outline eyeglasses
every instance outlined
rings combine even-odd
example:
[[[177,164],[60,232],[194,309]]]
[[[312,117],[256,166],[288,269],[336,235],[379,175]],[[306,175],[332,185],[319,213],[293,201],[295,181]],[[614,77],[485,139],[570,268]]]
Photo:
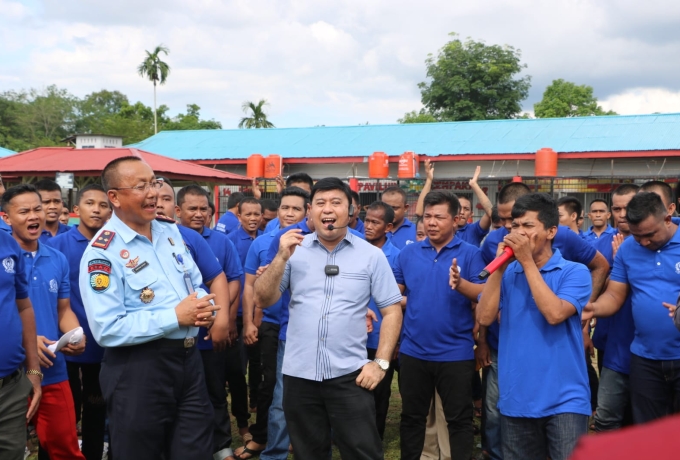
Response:
[[[145,182],[136,186],[130,187],[122,187],[110,188],[110,190],[133,190],[139,192],[147,192],[151,188],[158,190],[163,186],[164,182],[159,180],[155,180],[150,182]]]

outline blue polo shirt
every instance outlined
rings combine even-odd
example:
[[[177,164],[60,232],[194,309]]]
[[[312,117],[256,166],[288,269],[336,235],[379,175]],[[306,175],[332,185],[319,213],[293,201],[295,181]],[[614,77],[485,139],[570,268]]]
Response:
[[[263,233],[266,234],[280,230],[280,222],[278,218],[279,217],[274,218],[268,222]]]
[[[680,233],[677,229],[671,239],[660,249],[652,251],[643,247],[632,238],[626,239],[619,248],[610,277],[612,281],[627,283],[630,287],[635,333],[630,352],[645,358],[655,360],[680,360],[680,333],[668,316],[668,311],[661,303],[665,301],[674,305],[680,291]]]
[[[399,249],[403,249],[406,245],[411,244],[416,242],[416,225],[408,219],[404,218],[402,225],[397,229],[392,232],[388,232],[388,237],[393,245]]]
[[[228,236],[236,248],[237,253],[242,267],[244,267],[248,251],[255,238],[251,237],[242,227],[238,227],[237,229],[228,234]],[[238,316],[242,316],[242,303],[243,291],[245,283],[245,274],[242,274],[240,279],[241,281],[241,294],[239,299]],[[257,232],[257,236],[262,235],[262,231],[258,229]]]
[[[29,287],[29,296],[34,309],[37,335],[43,336],[50,340],[58,341],[64,331],[60,331],[58,313],[58,299],[69,299],[70,295],[69,270],[68,262],[65,256],[55,249],[39,242],[38,251],[34,257],[31,252],[21,250],[25,263],[25,271]],[[65,358],[62,352],[56,352],[56,359],[52,359],[53,366],[48,368],[41,368],[44,375],[42,386],[63,382],[68,379]]]
[[[23,328],[15,300],[25,299],[29,297],[24,258],[17,242],[6,232],[0,231],[0,261],[3,265],[0,269],[0,324],[2,324],[2,333],[0,333],[0,377],[8,376],[19,368],[25,360],[25,351],[22,344],[23,336]]]
[[[277,234],[272,232],[263,234],[254,240],[249,249],[245,260],[244,269],[245,273],[251,275],[255,275],[260,266],[264,266],[267,258],[267,254],[272,241]],[[283,301],[283,296],[274,304],[264,309],[263,321],[274,324],[279,325],[281,317],[281,312]]]
[[[382,314],[371,296],[368,307],[375,313],[378,319],[377,322],[373,322],[373,331],[368,334],[366,348],[377,349],[379,341],[380,329],[382,322]],[[381,248],[387,259],[390,266],[394,273],[394,270],[400,250],[393,245],[387,240]]]
[[[430,243],[429,238],[409,245],[402,249],[398,256],[394,269],[396,281],[408,289],[408,299],[404,317],[400,353],[423,360],[443,362],[470,360],[474,358],[473,351],[474,343],[472,331],[475,324],[470,300],[449,286],[449,270],[455,257],[463,279],[476,284],[483,283],[477,276],[485,266],[478,248],[456,237],[438,252]]]
[[[59,222],[57,232],[54,236],[55,237],[59,235],[70,231],[72,227],[66,225]],[[41,242],[45,242],[54,237],[52,235],[48,230],[44,229],[43,229],[41,233],[40,240]]]
[[[231,211],[228,211],[220,218],[215,226],[214,230],[220,232],[227,234],[240,227],[240,222],[237,216]]]
[[[605,236],[617,233],[617,229],[613,228],[608,223],[605,229],[598,238],[597,234],[593,230],[593,226],[589,227],[589,228],[585,233],[584,231],[583,237],[589,242],[593,243]]]
[[[612,245],[613,237],[618,234],[618,229],[613,229],[613,227],[611,232],[605,233],[603,232],[599,238],[585,239],[588,241],[606,258],[610,266],[610,272],[613,265],[613,252]],[[608,334],[610,327],[611,321],[613,317],[605,317],[601,318],[598,318],[596,326],[592,336],[593,345],[599,350],[605,350],[608,342]]]
[[[558,226],[558,230],[553,240],[553,250],[559,250],[563,258],[569,261],[580,263],[587,266],[596,256],[597,250],[590,244],[566,226]],[[482,255],[485,264],[490,263],[496,256],[498,244],[503,241],[504,237],[509,233],[505,227],[490,232],[481,247]],[[498,350],[498,335],[499,327],[498,322],[494,322],[488,329],[487,334],[487,344],[494,350]]]
[[[176,225],[195,263],[201,274],[203,282],[212,280],[223,272],[222,268],[217,258],[209,245],[201,234],[194,230],[180,225]],[[177,250],[181,252],[182,249]]]
[[[555,249],[551,258],[540,270],[542,278],[554,294],[576,307],[576,313],[558,325],[550,325],[536,305],[523,268],[516,260],[507,267],[502,279],[499,308],[501,315],[498,362],[499,408],[502,415],[513,417],[539,418],[565,413],[591,415],[590,392],[584,354],[580,315],[590,297],[592,289],[590,273],[584,265],[568,261],[562,257],[559,249]]]
[[[460,238],[468,243],[478,247],[480,246],[485,236],[489,233],[489,229],[483,229],[480,224],[480,220],[470,224],[467,224],[463,227],[459,227],[456,232],[456,237]]]
[[[1,216],[0,218],[0,230],[4,231],[11,234],[12,232],[12,230],[10,226],[5,223],[3,218]]]
[[[66,356],[66,361],[82,363],[100,363],[103,357],[104,349],[98,345],[93,336],[86,315],[80,291],[79,280],[81,259],[90,241],[78,230],[78,226],[73,226],[70,231],[56,236],[47,240],[46,245],[56,249],[65,256],[68,262],[69,269],[70,293],[71,308],[77,317],[87,339],[85,351],[81,355],[73,356]]]
[[[363,236],[365,233],[365,226],[362,220],[361,219],[357,219],[356,228],[352,229],[362,234]]]

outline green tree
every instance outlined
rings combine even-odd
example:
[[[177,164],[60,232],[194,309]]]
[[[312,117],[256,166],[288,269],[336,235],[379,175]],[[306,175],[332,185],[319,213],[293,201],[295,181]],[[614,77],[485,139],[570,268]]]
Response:
[[[459,121],[515,118],[521,111],[521,101],[527,98],[530,85],[530,76],[518,77],[518,74],[527,66],[520,63],[521,51],[509,46],[488,45],[469,39],[465,42],[455,38],[442,47],[435,59],[431,53],[426,60],[428,82],[419,83],[423,105],[432,116],[441,121]],[[457,37],[453,32],[450,36]]]
[[[418,113],[414,110],[405,114],[403,118],[398,119],[397,122],[402,124],[417,123],[430,123],[438,121],[433,115],[427,112],[422,108]]]
[[[238,124],[238,128],[275,128],[274,124],[269,121],[266,114],[263,109],[264,105],[269,105],[265,99],[261,99],[257,104],[247,101],[242,104],[243,112],[247,115],[251,115],[242,118]]]
[[[593,94],[593,87],[586,85],[580,85],[560,79],[556,79],[545,90],[542,100],[534,105],[534,113],[537,118],[553,118],[586,116],[617,115],[612,111],[605,111],[602,107],[598,105],[598,100]]]
[[[195,104],[187,104],[187,114],[179,114],[175,117],[167,122],[163,126],[163,130],[191,130],[214,129],[222,129],[222,124],[214,120],[200,120],[200,107]]]
[[[155,48],[153,52],[145,51],[147,55],[143,62],[137,68],[139,75],[148,79],[153,82],[154,88],[154,133],[157,133],[157,128],[158,126],[156,114],[156,91],[157,81],[161,86],[165,83],[170,70],[169,65],[160,59],[160,54],[163,53],[167,56],[169,52],[169,49],[161,44]]]
[[[90,133],[105,134],[102,130],[102,125],[106,119],[119,113],[123,107],[130,105],[127,96],[118,91],[101,90],[87,95],[78,103],[78,117],[75,124],[75,133]]]

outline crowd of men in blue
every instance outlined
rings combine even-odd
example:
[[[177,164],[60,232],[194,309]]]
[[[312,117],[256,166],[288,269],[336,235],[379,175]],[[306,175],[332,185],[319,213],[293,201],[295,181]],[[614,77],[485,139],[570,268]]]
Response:
[[[492,459],[567,459],[589,428],[599,433],[655,420],[680,411],[680,319],[675,315],[680,283],[680,238],[674,192],[664,181],[618,185],[609,202],[598,198],[589,203],[590,229],[582,232],[583,205],[571,196],[556,200],[515,181],[500,188],[494,208],[474,178],[469,182],[485,214],[473,224],[471,199],[431,190],[434,168],[427,163],[428,178],[411,222],[405,191],[395,186],[361,211],[359,196],[338,178],[315,180],[301,172],[280,181],[278,204],[232,192],[226,213],[210,228],[215,209],[206,190],[194,184],[176,190],[136,156],[110,162],[98,183],[79,189],[74,210],[80,222],[72,227],[60,223],[62,191],[51,179],[2,189],[0,231],[0,325],[0,459],[24,459],[27,425],[34,427],[40,443],[40,459],[101,459],[107,435],[111,459],[286,459],[291,451],[298,458],[328,458],[333,442],[344,459],[383,459],[382,445],[395,370],[401,396],[401,459],[437,458],[472,459],[474,400],[482,398],[482,455]],[[478,274],[508,246],[515,255],[484,281]],[[83,339],[54,352],[47,348],[76,327],[83,327]],[[234,451],[227,392],[231,393],[232,409],[243,443]],[[481,396],[473,395],[481,373]],[[596,348],[598,373],[592,365]]]

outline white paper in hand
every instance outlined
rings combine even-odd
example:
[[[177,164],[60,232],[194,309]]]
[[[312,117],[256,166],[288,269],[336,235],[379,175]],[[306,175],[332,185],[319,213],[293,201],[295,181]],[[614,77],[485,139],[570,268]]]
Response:
[[[54,353],[58,352],[64,347],[69,344],[78,344],[82,339],[83,335],[83,331],[82,327],[78,327],[62,335],[58,342],[48,346],[48,349]]]

